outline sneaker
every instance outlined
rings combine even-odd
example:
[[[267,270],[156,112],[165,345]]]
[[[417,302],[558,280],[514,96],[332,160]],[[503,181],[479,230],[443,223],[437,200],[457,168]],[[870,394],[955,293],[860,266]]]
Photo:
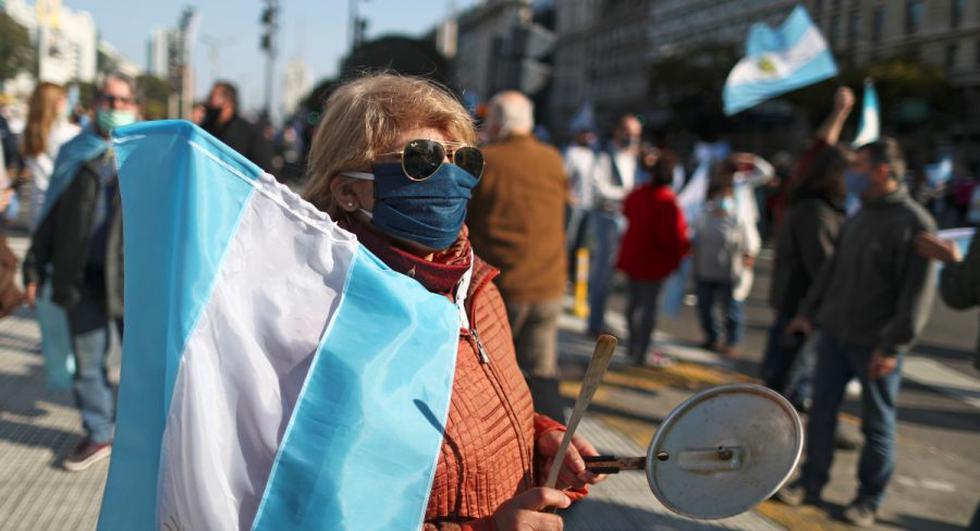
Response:
[[[94,464],[108,457],[111,453],[111,442],[103,443],[94,443],[86,439],[77,445],[73,451],[67,456],[63,462],[64,468],[69,471],[76,472],[82,471],[90,467]]]
[[[699,348],[706,350],[710,352],[717,352],[719,349],[719,345],[717,341],[705,341],[699,345]]]
[[[876,509],[868,502],[860,500],[856,500],[844,510],[843,514],[846,521],[855,526],[864,528],[873,526],[876,520]]]
[[[665,368],[673,365],[674,361],[673,359],[661,352],[657,351],[652,351],[648,358],[647,363],[650,367],[657,368]]]
[[[814,491],[808,490],[800,481],[796,481],[777,491],[773,498],[789,506],[813,505],[818,506],[822,503],[819,493]]]
[[[737,359],[742,357],[742,353],[740,349],[733,345],[728,345],[721,349],[721,353],[725,358],[732,359]]]

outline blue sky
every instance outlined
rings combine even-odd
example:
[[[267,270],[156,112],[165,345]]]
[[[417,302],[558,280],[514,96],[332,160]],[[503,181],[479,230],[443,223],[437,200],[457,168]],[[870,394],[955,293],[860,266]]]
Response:
[[[259,20],[263,4],[260,0],[200,0],[188,3],[196,6],[201,16],[194,58],[199,97],[215,77],[208,42],[216,42],[220,64],[220,76],[240,84],[245,109],[260,106],[263,97],[265,60],[258,47],[260,31]],[[335,74],[340,58],[346,53],[349,0],[280,0],[281,9],[280,56],[278,71],[289,58],[300,56],[310,65],[315,81]],[[143,69],[146,65],[146,43],[153,29],[175,26],[184,1],[63,0],[63,5],[72,9],[88,11],[93,14],[101,36]],[[450,0],[361,0],[360,11],[369,21],[368,38],[392,32],[414,35],[422,34],[446,16]],[[458,10],[474,5],[478,0],[455,0]]]

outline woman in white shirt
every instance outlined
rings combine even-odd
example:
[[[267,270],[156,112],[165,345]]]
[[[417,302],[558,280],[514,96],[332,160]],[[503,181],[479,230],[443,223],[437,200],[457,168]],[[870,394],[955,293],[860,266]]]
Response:
[[[65,88],[57,84],[42,82],[37,85],[29,101],[28,119],[23,136],[25,163],[32,176],[31,183],[31,230],[37,226],[49,181],[58,152],[63,144],[78,134],[79,127],[68,122],[68,108]]]

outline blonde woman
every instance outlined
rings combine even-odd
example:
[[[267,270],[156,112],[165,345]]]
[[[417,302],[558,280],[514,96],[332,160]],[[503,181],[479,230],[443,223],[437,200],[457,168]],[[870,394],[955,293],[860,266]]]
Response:
[[[58,153],[63,144],[78,134],[80,130],[77,125],[69,123],[67,98],[65,89],[59,85],[43,81],[37,85],[29,101],[28,118],[23,137],[25,162],[32,176],[31,183],[31,226],[32,230],[39,224],[45,195]]]
[[[483,156],[475,146],[476,132],[468,112],[445,90],[425,80],[384,74],[362,77],[338,88],[326,103],[325,113],[311,144],[311,181],[304,196],[359,238],[361,242],[392,269],[413,278],[430,291],[454,300],[463,297],[468,322],[460,331],[451,403],[425,521],[425,529],[560,529],[560,516],[539,512],[546,507],[565,507],[585,493],[584,485],[601,479],[586,471],[582,456],[597,454],[590,444],[577,438],[564,462],[558,490],[540,487],[542,472],[555,454],[565,426],[534,411],[531,396],[516,361],[511,333],[502,300],[492,281],[497,271],[473,255],[463,222],[471,190],[478,183],[483,171]]]

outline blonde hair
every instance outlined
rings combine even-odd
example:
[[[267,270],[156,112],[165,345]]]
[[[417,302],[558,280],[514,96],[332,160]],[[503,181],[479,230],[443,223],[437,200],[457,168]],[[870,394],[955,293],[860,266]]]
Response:
[[[473,145],[477,138],[472,119],[466,110],[447,89],[425,79],[391,74],[368,74],[338,87],[325,104],[323,116],[312,140],[309,166],[310,180],[303,194],[304,198],[333,217],[337,215],[337,206],[330,194],[330,182],[341,171],[369,170],[371,163],[387,151],[403,132],[419,128],[429,128],[441,131],[447,140]]]
[[[58,103],[67,96],[65,89],[59,85],[48,82],[42,82],[36,86],[29,100],[27,122],[24,132],[24,154],[30,157],[38,156],[46,151],[49,135],[58,116]]]

